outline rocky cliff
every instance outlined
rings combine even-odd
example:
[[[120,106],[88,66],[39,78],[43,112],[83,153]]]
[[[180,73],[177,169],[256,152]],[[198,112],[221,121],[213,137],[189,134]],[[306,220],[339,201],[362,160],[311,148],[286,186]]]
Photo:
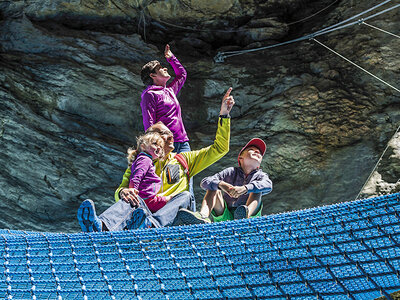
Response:
[[[262,137],[269,147],[262,166],[274,181],[274,191],[263,198],[265,214],[316,206],[354,199],[368,178],[369,180],[360,197],[399,191],[400,157],[399,135],[392,137],[400,123],[400,94],[361,71],[313,41],[306,41],[229,58],[223,63],[215,63],[213,58],[219,51],[251,49],[293,39],[346,19],[376,4],[363,1],[260,0],[95,0],[48,0],[42,1],[18,0],[0,2],[0,210],[0,228],[53,231],[79,231],[75,216],[77,207],[86,198],[95,199],[99,213],[113,202],[113,194],[126,167],[125,152],[143,128],[140,107],[140,93],[144,87],[139,76],[141,66],[150,59],[163,60],[162,50],[166,42],[188,71],[188,79],[179,96],[187,129],[194,149],[209,145],[213,139],[220,100],[227,87],[232,86],[236,102],[232,115],[232,137],[230,153],[210,168],[195,177],[197,200],[201,199],[202,192],[198,186],[200,179],[236,162],[237,152],[250,137]],[[365,25],[356,25],[319,37],[319,41],[329,46],[394,86],[399,87],[399,39]],[[398,8],[372,19],[368,23],[398,35],[400,31]],[[385,148],[385,153],[374,173],[369,177]],[[390,3],[380,9],[391,7]]]

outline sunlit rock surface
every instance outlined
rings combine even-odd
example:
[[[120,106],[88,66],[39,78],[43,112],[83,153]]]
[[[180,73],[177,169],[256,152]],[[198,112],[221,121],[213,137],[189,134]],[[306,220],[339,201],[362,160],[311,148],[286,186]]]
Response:
[[[82,200],[91,197],[100,213],[113,202],[113,194],[126,167],[125,152],[143,128],[140,106],[140,94],[144,87],[139,75],[142,64],[154,58],[164,62],[162,50],[167,42],[188,71],[188,79],[179,96],[184,119],[193,149],[204,147],[213,141],[221,96],[232,85],[236,104],[233,110],[231,150],[224,158],[194,178],[198,203],[203,194],[198,185],[202,178],[228,166],[237,164],[237,151],[252,137],[262,137],[269,147],[262,166],[274,181],[274,191],[263,198],[265,214],[310,207],[354,199],[369,178],[360,196],[370,196],[399,191],[400,135],[392,137],[400,123],[400,94],[343,60],[315,42],[309,41],[233,57],[218,65],[212,60],[218,51],[249,49],[297,38],[348,18],[376,4],[363,1],[340,2],[330,5],[332,1],[231,1],[139,1],[8,1],[0,3],[0,188],[0,228],[52,231],[79,231],[75,213]],[[396,87],[400,87],[398,39],[364,25],[357,25],[317,38],[322,42]],[[367,21],[394,34],[399,34],[398,9]],[[385,148],[385,154],[375,170],[376,165]]]

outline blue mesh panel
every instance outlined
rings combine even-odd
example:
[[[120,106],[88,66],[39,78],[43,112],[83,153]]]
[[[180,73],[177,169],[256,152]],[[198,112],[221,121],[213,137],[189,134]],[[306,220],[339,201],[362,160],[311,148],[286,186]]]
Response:
[[[342,299],[371,299],[400,290],[400,205],[399,194],[384,196],[304,210],[243,220],[205,225],[188,226],[132,231],[72,234],[0,230],[0,299],[205,299]]]

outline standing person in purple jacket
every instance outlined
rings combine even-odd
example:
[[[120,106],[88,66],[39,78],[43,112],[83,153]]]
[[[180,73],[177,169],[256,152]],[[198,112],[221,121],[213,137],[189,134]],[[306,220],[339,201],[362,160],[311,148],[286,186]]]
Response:
[[[247,143],[240,151],[238,157],[239,167],[231,167],[223,170],[215,175],[204,178],[201,182],[201,186],[206,192],[199,212],[194,212],[184,209],[180,209],[177,216],[182,224],[198,224],[211,222],[210,215],[212,216],[214,222],[224,221],[236,219],[240,219],[257,216],[261,216],[262,208],[262,204],[261,199],[263,194],[269,194],[272,190],[272,183],[267,174],[260,169],[261,162],[266,150],[266,145],[261,139],[255,138]]]
[[[141,104],[144,128],[146,130],[151,126],[160,121],[167,126],[174,136],[174,144],[175,148],[173,152],[177,153],[190,151],[189,139],[186,132],[182,119],[181,112],[181,108],[176,96],[185,83],[187,75],[186,71],[177,58],[172,53],[167,43],[164,53],[165,57],[172,67],[176,75],[173,81],[167,85],[168,81],[171,77],[168,72],[167,68],[161,66],[160,62],[156,60],[150,61],[143,66],[141,72],[141,78],[143,82],[147,87],[141,94]]]
[[[161,66],[160,62],[156,60],[150,61],[143,66],[141,72],[141,78],[143,82],[147,87],[141,94],[141,104],[144,128],[146,130],[151,126],[160,121],[173,133],[174,141],[174,152],[178,153],[191,151],[188,137],[182,120],[181,109],[179,102],[176,97],[186,81],[187,72],[176,57],[172,53],[168,44],[166,44],[164,52],[164,56],[171,65],[174,71],[176,76],[172,82],[167,85],[168,81],[171,77],[168,72],[167,68]],[[189,191],[193,197],[190,206],[191,211],[195,211],[196,207],[193,186],[193,178],[191,178],[189,184]]]

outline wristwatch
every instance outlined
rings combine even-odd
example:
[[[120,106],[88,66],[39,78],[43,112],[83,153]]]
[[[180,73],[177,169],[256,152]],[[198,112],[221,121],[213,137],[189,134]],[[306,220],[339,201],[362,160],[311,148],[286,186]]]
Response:
[[[228,118],[232,117],[228,114],[224,115],[219,115],[220,118]]]

